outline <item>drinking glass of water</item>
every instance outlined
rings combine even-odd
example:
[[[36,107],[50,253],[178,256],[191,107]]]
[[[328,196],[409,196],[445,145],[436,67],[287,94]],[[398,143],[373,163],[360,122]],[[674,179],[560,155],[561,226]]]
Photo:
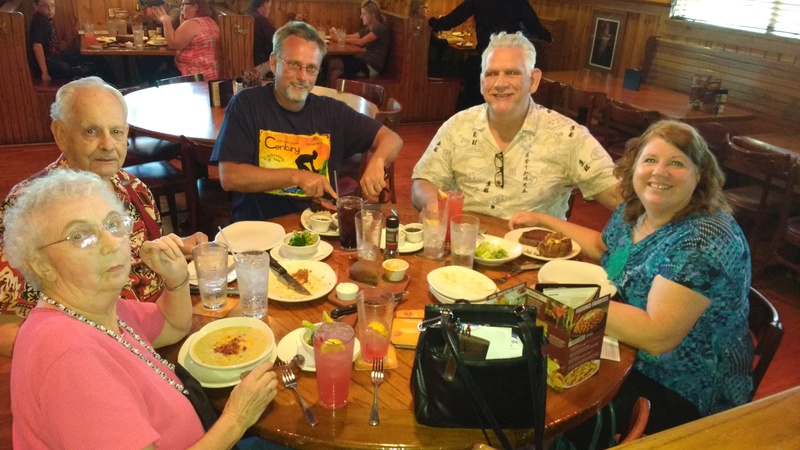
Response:
[[[236,253],[235,266],[242,308],[244,316],[260,319],[267,315],[267,306],[270,256],[267,251],[259,250],[250,250]]]
[[[228,248],[224,243],[208,242],[194,246],[192,253],[197,275],[202,304],[205,309],[213,311],[221,309],[226,305],[227,301]]]

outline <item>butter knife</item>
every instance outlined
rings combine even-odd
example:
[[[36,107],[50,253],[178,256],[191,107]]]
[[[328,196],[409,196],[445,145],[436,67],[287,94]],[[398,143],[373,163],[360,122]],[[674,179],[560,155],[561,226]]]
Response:
[[[280,263],[274,258],[270,258],[270,266],[281,279],[292,289],[297,292],[308,296],[313,295],[305,287],[292,277]]]

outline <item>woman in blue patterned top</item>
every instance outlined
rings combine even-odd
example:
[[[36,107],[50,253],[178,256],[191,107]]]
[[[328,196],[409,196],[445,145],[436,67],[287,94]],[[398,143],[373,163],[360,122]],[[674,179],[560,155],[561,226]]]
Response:
[[[607,334],[639,349],[634,371],[625,382],[614,402],[623,424],[633,402],[640,395],[651,399],[652,411],[646,432],[649,434],[746,403],[751,396],[753,347],[748,333],[749,293],[751,277],[751,265],[749,248],[741,230],[733,218],[722,191],[724,176],[715,158],[695,128],[681,122],[661,121],[651,126],[641,137],[630,140],[615,170],[625,202],[616,210],[602,233],[540,214],[524,212],[515,214],[509,221],[510,227],[541,226],[563,232],[577,242],[587,256],[600,261],[623,301],[610,303],[606,330]]]

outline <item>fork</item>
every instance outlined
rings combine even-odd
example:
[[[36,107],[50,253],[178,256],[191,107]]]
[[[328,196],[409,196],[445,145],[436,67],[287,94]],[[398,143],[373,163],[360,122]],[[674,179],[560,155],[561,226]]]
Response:
[[[284,368],[281,372],[281,378],[285,387],[294,390],[294,391],[306,417],[307,422],[312,426],[314,426],[319,422],[311,410],[310,410],[301,395],[297,387],[298,382],[294,373],[290,367],[284,366]]]
[[[492,281],[499,285],[504,283],[510,278],[518,274],[522,271],[521,267],[514,265],[511,270],[503,276],[493,279]]]
[[[374,391],[372,407],[370,415],[369,424],[373,426],[378,425],[380,421],[378,407],[378,388],[384,382],[383,358],[373,360],[373,368],[371,374],[371,380],[374,385]]]

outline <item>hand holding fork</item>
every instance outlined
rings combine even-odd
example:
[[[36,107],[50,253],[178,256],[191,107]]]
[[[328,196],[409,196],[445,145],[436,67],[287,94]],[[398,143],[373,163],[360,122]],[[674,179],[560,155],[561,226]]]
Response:
[[[371,374],[371,380],[374,385],[374,391],[372,409],[370,414],[369,425],[376,426],[380,423],[378,408],[378,388],[384,382],[383,358],[373,360],[373,368]]]

